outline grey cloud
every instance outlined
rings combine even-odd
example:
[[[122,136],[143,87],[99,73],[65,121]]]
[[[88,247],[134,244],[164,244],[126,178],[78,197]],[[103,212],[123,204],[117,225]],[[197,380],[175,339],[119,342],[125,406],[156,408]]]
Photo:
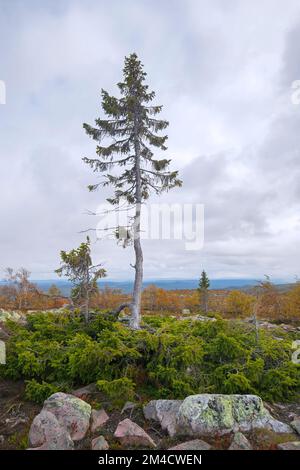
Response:
[[[109,192],[88,193],[86,186],[97,179],[82,162],[80,157],[94,154],[95,144],[83,134],[82,122],[92,122],[100,113],[100,87],[116,92],[115,84],[120,78],[123,56],[134,50],[139,53],[145,65],[151,87],[157,91],[157,102],[164,104],[164,115],[170,122],[168,156],[173,157],[173,168],[179,168],[185,185],[163,196],[160,202],[205,203],[205,247],[199,252],[187,252],[182,241],[144,241],[146,277],[194,277],[205,266],[212,277],[260,277],[265,273],[287,278],[297,273],[299,261],[299,150],[300,107],[292,106],[289,97],[289,82],[297,78],[299,20],[298,1],[290,0],[284,3],[274,0],[238,2],[206,1],[189,0],[185,3],[164,1],[156,5],[149,1],[86,1],[38,2],[0,2],[0,40],[7,45],[1,57],[3,78],[7,84],[7,104],[0,107],[0,183],[2,202],[0,209],[0,267],[24,265],[33,271],[33,277],[46,277],[57,266],[59,250],[72,248],[86,236],[80,231],[96,224],[96,220],[83,214],[86,209],[95,210]],[[125,278],[131,276],[132,251],[117,247],[114,242],[105,240],[93,244],[95,256],[104,262],[111,276]]]

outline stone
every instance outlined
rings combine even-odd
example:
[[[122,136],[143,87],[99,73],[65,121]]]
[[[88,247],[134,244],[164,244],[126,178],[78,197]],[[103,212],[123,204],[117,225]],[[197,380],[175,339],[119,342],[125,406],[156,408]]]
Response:
[[[277,447],[280,450],[300,450],[300,441],[295,441],[293,442],[289,442],[278,444]]]
[[[108,450],[109,448],[109,446],[107,442],[103,436],[100,436],[92,440],[92,450]]]
[[[91,406],[84,401],[74,396],[60,392],[58,392],[50,396],[44,403],[43,410],[47,411],[53,414],[57,419],[62,428],[68,431],[73,441],[77,441],[84,438],[89,428],[91,412]]]
[[[292,428],[299,434],[300,434],[300,418],[295,418],[297,419],[294,419],[291,423]]]
[[[209,450],[211,449],[211,445],[210,445],[204,441],[199,439],[194,439],[196,440],[192,440],[185,442],[184,442],[168,449],[169,450],[176,450],[180,451],[187,450]]]
[[[6,322],[7,320],[11,320],[17,322],[21,319],[21,315],[18,313],[14,311],[7,311],[3,309],[0,309],[0,322]]]
[[[57,450],[70,450],[74,448],[74,444],[71,438],[69,433],[60,425],[56,417],[52,413],[45,410],[42,410],[40,414],[35,417],[31,425],[29,435],[29,440],[30,446],[39,448],[43,447],[44,450],[50,449]]]
[[[92,433],[96,432],[101,429],[104,425],[109,419],[109,417],[105,411],[104,409],[99,410],[95,410],[93,409],[91,413],[91,431]]]
[[[149,447],[153,448],[157,446],[150,436],[138,425],[132,421],[130,419],[126,418],[118,424],[117,428],[113,436],[118,439],[121,444],[125,446]]]
[[[191,313],[189,309],[182,309],[182,315],[190,315],[190,313]]]
[[[177,415],[175,429],[175,433],[179,435],[196,436],[212,434],[223,434],[231,432],[248,431],[255,429],[266,429],[281,433],[287,433],[291,432],[290,426],[274,419],[263,405],[261,398],[255,395],[233,395],[211,394],[202,394],[187,397],[180,406]]]
[[[144,416],[148,420],[152,420],[160,423],[163,430],[167,430],[169,435],[172,437],[176,434],[176,423],[178,411],[182,403],[182,400],[162,400],[153,400],[143,407]]]
[[[84,387],[77,389],[72,392],[72,395],[76,396],[76,397],[84,400],[90,397],[96,393],[98,392],[97,386],[95,382]]]
[[[252,450],[252,447],[250,443],[246,437],[240,432],[236,432],[238,433],[235,433],[231,444],[228,450]]]

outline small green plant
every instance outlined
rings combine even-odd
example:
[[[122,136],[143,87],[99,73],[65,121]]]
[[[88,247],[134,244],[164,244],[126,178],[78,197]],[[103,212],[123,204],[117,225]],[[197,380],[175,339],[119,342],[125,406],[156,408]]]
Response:
[[[104,380],[97,380],[97,386],[100,391],[106,394],[108,398],[112,401],[113,405],[120,406],[125,402],[133,399],[134,397],[135,384],[132,380],[126,377],[110,381]]]
[[[27,381],[26,380],[25,397],[29,400],[38,403],[42,404],[49,396],[61,390],[60,388],[52,384],[50,384],[46,382],[39,383],[34,379]]]

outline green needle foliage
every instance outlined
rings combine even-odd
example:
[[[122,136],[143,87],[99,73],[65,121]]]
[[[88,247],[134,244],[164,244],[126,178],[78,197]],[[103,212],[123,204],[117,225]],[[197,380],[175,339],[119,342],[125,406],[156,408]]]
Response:
[[[300,365],[291,362],[292,343],[298,336],[281,331],[282,341],[272,338],[272,332],[261,330],[258,346],[253,326],[243,322],[220,320],[207,322],[166,318],[148,317],[143,329],[131,330],[113,320],[109,314],[104,312],[94,313],[92,320],[87,325],[78,311],[63,313],[38,313],[28,315],[28,325],[19,325],[10,321],[6,323],[11,335],[7,343],[7,365],[0,365],[0,376],[18,380],[23,379],[27,381],[26,396],[31,399],[40,402],[54,390],[69,391],[86,384],[97,382],[99,389],[114,403],[120,405],[128,399],[133,399],[135,393],[146,400],[157,398],[183,398],[190,394],[205,393],[254,393],[269,401],[296,401],[300,399]]]
[[[62,266],[55,271],[60,276],[64,275],[71,281],[74,286],[71,293],[72,300],[83,307],[86,322],[89,321],[90,296],[98,290],[97,281],[106,276],[106,270],[99,265],[93,265],[91,255],[90,240],[87,236],[87,241],[80,244],[79,248],[73,249],[69,252],[61,251]]]
[[[115,189],[114,196],[107,200],[113,204],[119,204],[121,198],[125,198],[130,204],[140,203],[149,197],[151,190],[158,194],[175,186],[180,186],[181,182],[178,178],[178,171],[168,171],[171,160],[154,158],[153,147],[163,151],[167,150],[166,143],[167,135],[159,136],[157,132],[165,130],[169,125],[168,121],[154,118],[162,111],[162,106],[152,106],[148,104],[155,98],[155,91],[149,91],[148,86],[144,83],[147,74],[143,71],[143,66],[135,53],[124,59],[125,63],[123,71],[123,81],[117,84],[121,95],[120,99],[112,96],[106,91],[102,89],[101,94],[103,111],[109,119],[103,119],[99,118],[95,120],[96,127],[85,123],[83,125],[85,132],[100,144],[96,147],[97,158],[82,158],[94,171],[103,173],[103,182],[88,186],[92,192],[100,186],[111,186]],[[116,176],[108,171],[117,167],[121,167],[121,171]],[[137,194],[137,189],[140,189],[140,194]]]
[[[201,307],[205,314],[208,310],[208,290],[210,286],[210,282],[207,275],[205,271],[203,270],[199,281],[199,285],[198,290],[200,297]]]

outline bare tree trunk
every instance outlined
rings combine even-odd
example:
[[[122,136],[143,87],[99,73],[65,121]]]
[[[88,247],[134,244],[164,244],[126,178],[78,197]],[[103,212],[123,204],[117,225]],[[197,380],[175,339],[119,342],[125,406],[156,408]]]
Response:
[[[85,281],[83,286],[84,288],[84,314],[85,322],[88,323],[89,321],[89,286],[90,280],[88,264],[88,260],[86,260],[85,277]]]
[[[89,302],[90,304],[89,299],[89,288],[87,287],[86,295],[85,310],[84,315],[86,324],[87,323],[89,322]]]
[[[208,310],[208,294],[206,289],[201,289],[201,309],[205,315],[207,314]]]
[[[135,220],[134,237],[135,265],[135,277],[133,295],[132,310],[131,327],[137,329],[140,327],[140,321],[141,299],[142,288],[143,276],[143,255],[140,240],[140,205],[137,205],[136,210]]]
[[[135,166],[136,188],[136,203],[134,221],[134,228],[133,232],[134,240],[135,262],[135,276],[133,294],[133,298],[131,310],[132,315],[130,325],[132,328],[137,329],[140,327],[140,322],[141,298],[143,278],[143,256],[140,239],[141,221],[141,204],[142,200],[141,183],[140,160],[140,146],[138,138],[137,125],[137,118],[135,118]]]

